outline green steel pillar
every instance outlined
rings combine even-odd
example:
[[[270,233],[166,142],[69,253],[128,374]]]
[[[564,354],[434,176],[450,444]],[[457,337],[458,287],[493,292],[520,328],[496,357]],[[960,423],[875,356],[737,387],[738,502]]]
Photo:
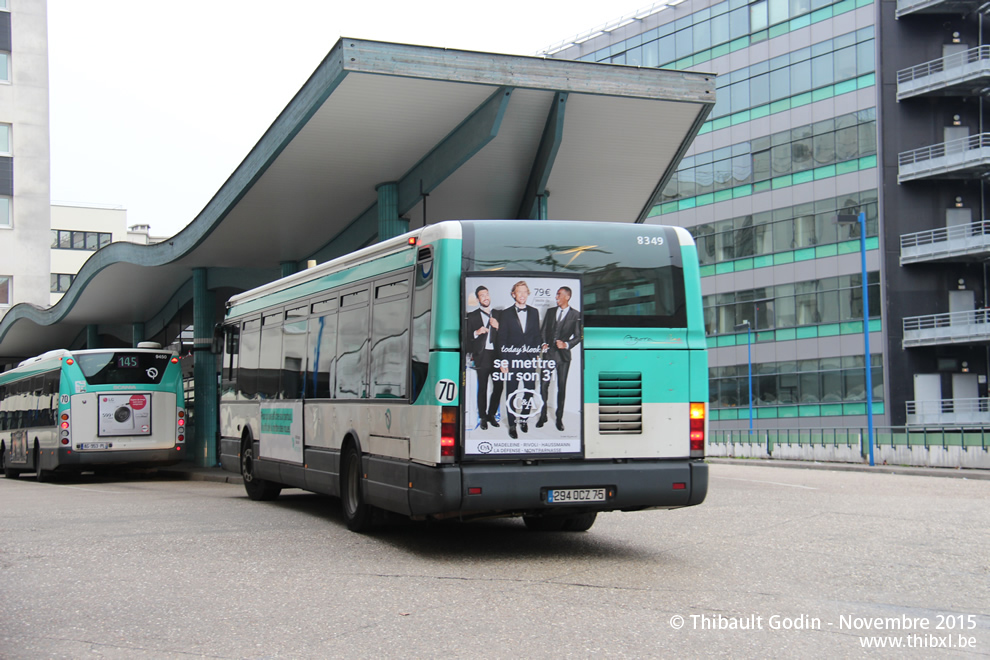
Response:
[[[145,341],[145,328],[144,323],[138,322],[132,323],[132,343],[133,347],[137,347],[139,343]]]
[[[280,262],[281,272],[281,277],[286,277],[293,274],[297,272],[297,265],[295,261],[284,261]]]
[[[380,242],[400,235],[408,231],[408,219],[400,218],[398,212],[398,184],[393,182],[379,184],[376,188],[378,195],[378,237]]]
[[[194,440],[190,449],[191,459],[196,465],[210,467],[217,465],[216,443],[218,431],[218,392],[216,356],[210,351],[215,322],[215,293],[207,289],[207,268],[198,268],[193,270],[193,303],[194,317],[193,321],[194,333],[193,345],[194,357]]]
[[[86,343],[86,348],[89,349],[101,348],[98,329],[98,326],[94,324],[89,324],[86,329],[87,334]]]
[[[548,219],[548,201],[549,193],[545,191],[544,193],[537,195],[537,220],[544,220]]]

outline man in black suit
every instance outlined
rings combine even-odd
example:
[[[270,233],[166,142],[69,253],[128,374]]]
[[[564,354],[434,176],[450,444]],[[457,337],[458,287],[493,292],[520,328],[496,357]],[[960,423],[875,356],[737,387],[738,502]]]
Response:
[[[560,431],[564,430],[563,417],[567,380],[572,357],[570,350],[581,341],[580,332],[580,312],[569,306],[572,292],[569,287],[563,286],[558,289],[556,296],[557,308],[546,313],[542,327],[543,347],[545,351],[544,359],[554,361],[557,381],[556,414],[556,428]],[[548,394],[550,382],[544,377],[546,373],[541,373],[541,394],[544,401],[544,406],[536,426],[540,429],[547,421]]]
[[[522,363],[538,358],[539,349],[542,342],[540,334],[539,314],[537,309],[526,304],[530,291],[525,281],[519,281],[512,287],[511,295],[516,303],[500,312],[499,357],[502,363],[500,368],[506,380],[506,411],[509,428],[509,437],[517,439],[516,427],[517,415],[514,414],[513,402],[520,412],[527,411],[533,397],[529,391],[521,395],[521,401],[512,396],[520,387],[531,390],[535,387],[535,381],[527,378],[535,378],[535,369],[521,367]],[[522,432],[528,432],[526,417],[522,417],[519,427]]]
[[[502,380],[493,380],[491,399],[488,398],[488,384],[491,376],[495,369],[494,365],[498,343],[498,332],[499,324],[496,311],[491,309],[491,301],[488,289],[483,286],[478,286],[475,293],[480,308],[467,314],[466,337],[477,375],[477,407],[482,431],[487,429],[489,424],[497,428],[499,425],[495,418],[503,388]]]

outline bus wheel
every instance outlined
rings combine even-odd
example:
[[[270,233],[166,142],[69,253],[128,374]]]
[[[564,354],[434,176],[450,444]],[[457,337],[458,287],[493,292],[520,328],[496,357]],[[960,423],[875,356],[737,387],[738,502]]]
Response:
[[[241,452],[241,472],[246,492],[250,499],[257,501],[268,501],[276,499],[280,495],[281,485],[257,478],[253,472],[255,458],[253,444],[249,439],[244,445]]]
[[[561,516],[523,516],[523,521],[527,529],[533,531],[541,531],[545,532],[556,531],[560,531],[564,528],[565,524],[568,519]]]
[[[4,477],[8,479],[17,479],[21,471],[11,468],[7,465],[7,457],[6,448],[0,445],[0,466],[2,466]]]
[[[591,512],[565,518],[563,529],[566,531],[579,532],[587,531],[592,527],[596,520],[597,516],[597,512]]]
[[[352,531],[358,532],[365,531],[371,527],[373,508],[365,502],[361,490],[361,455],[354,444],[349,444],[342,458],[341,478],[342,482],[340,487],[342,506],[347,526]]]

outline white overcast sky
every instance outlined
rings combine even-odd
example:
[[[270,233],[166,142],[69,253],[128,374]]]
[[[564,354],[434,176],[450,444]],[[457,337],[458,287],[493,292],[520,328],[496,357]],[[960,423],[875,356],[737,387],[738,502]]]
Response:
[[[651,4],[648,0],[501,0],[494,2],[448,0],[345,2],[338,0],[204,0],[180,4],[133,0],[48,0],[52,202],[120,206],[127,209],[127,224],[150,224],[153,235],[173,235],[197,216],[341,36],[374,40],[512,54],[529,55]]]

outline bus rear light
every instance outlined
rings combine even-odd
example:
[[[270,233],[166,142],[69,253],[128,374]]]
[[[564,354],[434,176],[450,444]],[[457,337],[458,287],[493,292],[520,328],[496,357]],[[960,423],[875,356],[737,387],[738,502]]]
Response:
[[[70,365],[74,364],[74,360],[71,358],[70,358],[66,360],[66,364],[69,365]]]
[[[181,419],[185,417],[185,411],[181,409],[179,409],[177,413],[178,418]]]
[[[690,434],[690,453],[691,457],[703,457],[705,446],[705,403],[693,402],[690,405],[690,424],[689,428]]]
[[[676,482],[678,483],[673,483],[672,486],[673,490],[685,490],[687,486],[685,482]]]
[[[469,487],[468,492],[469,495],[481,495],[482,493],[482,488],[480,487]]]
[[[63,413],[60,417],[61,420],[66,421],[70,418],[69,417],[68,413]]]
[[[183,427],[185,423],[185,420],[180,418],[177,422],[177,424],[179,427]]]
[[[67,445],[69,444],[69,440],[67,437],[63,437],[61,440],[61,444],[63,445]]]
[[[181,443],[184,442],[184,435],[180,434],[177,439],[177,442]]]
[[[60,425],[60,429],[67,430],[69,427],[69,422],[67,421],[62,421]]]
[[[452,406],[446,406],[442,408],[441,417],[441,457],[454,457],[456,444],[457,416],[457,408]]]
[[[172,357],[170,361],[171,361],[172,364],[178,364],[179,361],[177,357]]]

